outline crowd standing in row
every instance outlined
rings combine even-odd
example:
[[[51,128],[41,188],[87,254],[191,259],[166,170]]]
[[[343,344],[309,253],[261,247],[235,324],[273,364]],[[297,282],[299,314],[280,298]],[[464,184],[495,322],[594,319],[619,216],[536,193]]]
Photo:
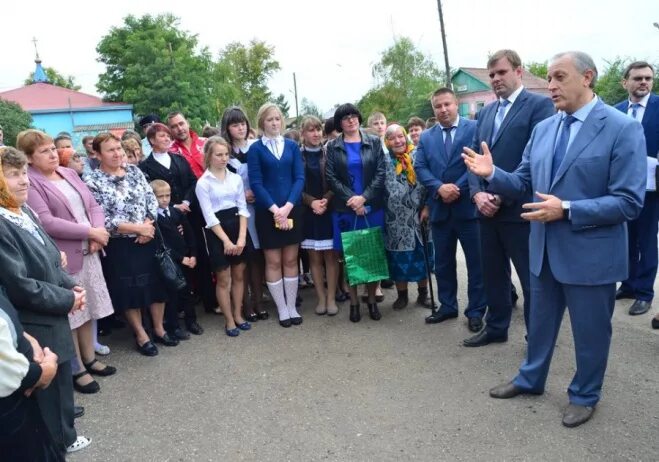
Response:
[[[598,73],[590,56],[574,51],[554,56],[549,67],[549,98],[528,92],[522,85],[521,58],[512,50],[500,50],[487,61],[496,101],[483,108],[475,121],[458,116],[458,101],[452,90],[440,87],[430,98],[436,122],[429,127],[416,116],[406,125],[387,123],[384,114],[372,114],[365,130],[361,113],[353,104],[342,104],[325,124],[313,116],[303,118],[298,134],[285,133],[284,117],[277,105],[265,104],[257,114],[258,138],[240,107],[226,109],[219,129],[199,138],[179,111],[169,114],[164,125],[155,115],[141,119],[146,141],[130,133],[123,140],[108,132],[83,140],[88,159],[73,152],[70,136],[51,137],[35,129],[20,133],[15,148],[2,148],[0,186],[0,265],[13,270],[0,273],[0,330],[3,356],[1,386],[2,445],[18,460],[56,460],[91,443],[75,432],[73,390],[93,394],[101,388],[92,376],[112,376],[117,370],[95,358],[110,352],[96,337],[97,329],[109,330],[120,313],[133,331],[137,350],[148,357],[159,354],[157,343],[170,348],[203,332],[194,308],[199,300],[208,312],[222,313],[228,337],[237,337],[270,316],[262,305],[264,284],[276,306],[279,324],[286,329],[304,322],[298,294],[300,252],[307,255],[318,298],[315,314],[335,316],[348,284],[351,322],[361,321],[360,296],[342,268],[342,232],[381,227],[390,275],[398,293],[392,309],[408,306],[408,282],[418,283],[418,304],[427,306],[429,268],[435,268],[439,304],[425,322],[437,324],[458,316],[456,251],[458,240],[465,254],[468,276],[467,327],[475,334],[463,341],[468,348],[506,341],[516,294],[511,281],[511,260],[522,284],[529,351],[516,379],[489,392],[495,399],[542,393],[565,306],[569,308],[577,356],[577,372],[568,390],[570,404],[563,415],[563,425],[576,427],[590,418],[600,397],[611,337],[611,319],[615,298],[635,297],[630,315],[648,312],[657,265],[656,129],[659,118],[659,97],[651,93],[653,68],[645,62],[632,63],[624,74],[630,100],[610,109],[592,91]],[[178,290],[165,282],[156,257],[165,246],[188,282]],[[365,284],[368,316],[376,321],[382,318],[380,283]],[[616,293],[615,282],[624,281]]]

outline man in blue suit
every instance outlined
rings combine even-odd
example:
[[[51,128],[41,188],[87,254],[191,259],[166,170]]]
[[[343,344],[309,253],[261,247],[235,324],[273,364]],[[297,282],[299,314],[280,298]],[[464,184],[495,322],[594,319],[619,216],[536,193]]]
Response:
[[[469,196],[468,173],[461,156],[463,146],[470,146],[477,122],[458,117],[458,101],[453,91],[447,88],[440,88],[432,94],[431,102],[438,124],[422,133],[416,152],[414,167],[419,181],[427,188],[433,239],[435,247],[435,266],[440,308],[426,319],[426,323],[438,323],[458,316],[456,257],[458,239],[465,254],[468,276],[468,305],[465,312],[471,332],[478,332],[482,327],[482,320],[486,306],[481,267],[479,236],[479,229],[475,207]]]
[[[524,296],[524,314],[527,325],[530,298],[529,247],[529,223],[521,217],[523,203],[532,201],[531,191],[523,198],[516,199],[491,193],[483,180],[474,175],[469,175],[470,195],[479,212],[483,277],[488,309],[485,329],[462,343],[469,347],[480,347],[490,343],[507,341],[513,306],[510,264],[511,259],[520,280]],[[492,89],[498,98],[479,113],[476,131],[471,148],[479,153],[481,142],[487,142],[497,168],[507,172],[513,172],[520,163],[525,146],[536,124],[554,114],[554,108],[550,98],[527,91],[522,84],[523,69],[520,57],[515,51],[506,49],[495,52],[489,59],[487,65]]]
[[[659,96],[651,93],[655,71],[648,62],[639,61],[629,64],[623,75],[623,85],[628,92],[630,98],[616,105],[617,109],[642,123],[646,143],[648,174],[643,210],[637,219],[629,222],[629,276],[621,285],[616,294],[616,299],[630,298],[635,300],[629,310],[629,315],[638,315],[646,313],[650,308],[654,294],[653,287],[657,271],[658,261],[657,238],[659,214],[656,179],[657,153],[659,149]]]
[[[569,405],[563,413],[563,425],[575,427],[589,420],[600,397],[608,356],[612,331],[611,319],[615,303],[615,283],[627,277],[628,270],[626,222],[637,218],[641,211],[645,192],[646,151],[641,124],[601,102],[593,91],[597,76],[596,66],[588,54],[574,51],[555,55],[548,69],[549,91],[558,113],[537,125],[525,149],[522,162],[512,174],[495,167],[486,143],[481,146],[483,156],[466,147],[463,157],[471,172],[487,180],[491,191],[511,197],[520,197],[528,191],[535,191],[535,202],[525,204],[523,217],[531,222],[530,242],[531,299],[527,356],[513,381],[490,389],[490,396],[501,399],[512,398],[519,394],[543,394],[554,348],[566,305],[569,311],[576,353],[576,372],[568,389]]]

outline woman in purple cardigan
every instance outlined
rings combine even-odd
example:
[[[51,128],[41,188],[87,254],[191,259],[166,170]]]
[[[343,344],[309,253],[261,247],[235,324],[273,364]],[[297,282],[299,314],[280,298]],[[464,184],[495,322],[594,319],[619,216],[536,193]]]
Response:
[[[51,137],[39,130],[27,130],[18,134],[17,145],[28,157],[30,186],[27,203],[38,216],[45,231],[53,238],[60,250],[66,254],[66,270],[87,292],[87,309],[74,311],[68,315],[78,359],[72,365],[75,390],[84,393],[96,393],[101,387],[89,374],[104,376],[115,374],[116,368],[99,363],[95,357],[93,321],[107,316],[113,312],[102,270],[98,252],[107,244],[109,235],[104,226],[104,212],[75,171],[59,166],[59,157]]]

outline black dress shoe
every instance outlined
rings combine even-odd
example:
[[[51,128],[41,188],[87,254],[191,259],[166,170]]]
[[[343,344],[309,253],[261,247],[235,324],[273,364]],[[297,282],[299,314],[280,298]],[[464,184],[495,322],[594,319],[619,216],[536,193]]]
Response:
[[[380,312],[376,303],[370,303],[368,304],[367,305],[368,309],[370,318],[373,320],[380,320],[382,316]]]
[[[165,331],[165,334],[161,337],[155,334],[153,336],[154,341],[157,343],[163,344],[165,346],[171,347],[176,346],[180,343],[177,339],[173,338],[167,333]]]
[[[269,317],[269,313],[266,311],[264,310],[257,313],[257,316],[259,320],[267,320]]]
[[[482,329],[478,334],[462,341],[465,347],[479,347],[487,345],[491,343],[502,343],[507,342],[508,338],[507,335],[501,336],[493,336],[489,335],[486,329]]]
[[[588,421],[592,416],[594,412],[595,408],[590,406],[585,406],[570,404],[569,405],[564,412],[562,422],[563,425],[570,428],[576,427]]]
[[[659,318],[656,317],[651,320],[651,325],[652,329],[659,329]]]
[[[181,328],[179,327],[172,332],[167,334],[172,338],[176,340],[189,340],[190,338],[190,334]]]
[[[73,388],[77,391],[84,394],[92,394],[97,393],[100,389],[100,385],[94,380],[82,386],[77,380],[88,373],[86,370],[72,376],[73,380]]]
[[[186,324],[187,331],[195,335],[202,335],[204,331],[201,325],[196,321],[192,321],[192,322]]]
[[[290,320],[293,325],[298,325],[302,324],[303,320],[304,319],[300,316],[296,317],[289,318],[291,319]]]
[[[82,406],[74,406],[74,419],[80,418],[80,417],[84,416],[85,412],[85,408]]]
[[[393,311],[394,310],[400,310],[404,308],[408,305],[409,301],[408,296],[406,295],[404,296],[399,296],[394,302],[392,306]]]
[[[476,316],[477,317],[472,317],[468,318],[468,327],[470,331],[475,333],[481,331],[482,327],[483,329],[483,324],[482,317]]]
[[[361,321],[360,306],[361,305],[357,304],[355,305],[350,305],[350,313],[349,317],[350,321],[355,323]]]
[[[492,398],[501,399],[509,399],[518,396],[518,395],[528,393],[524,390],[518,387],[511,382],[505,384],[499,385],[489,390],[489,394]]]
[[[441,323],[442,322],[449,319],[453,319],[458,317],[458,313],[450,313],[448,314],[438,311],[425,318],[425,322],[429,324]]]
[[[280,320],[279,323],[281,327],[287,328],[291,327],[292,323],[292,322],[290,318],[285,320]]]
[[[639,300],[635,300],[634,302],[629,309],[629,315],[640,315],[645,313],[649,310],[651,306],[651,302]]]
[[[625,299],[633,299],[635,298],[633,294],[633,293],[625,291],[621,288],[620,288],[616,290],[615,298],[616,300]]]
[[[143,355],[148,356],[154,356],[158,355],[158,350],[155,344],[149,340],[150,341],[148,341],[141,345],[135,345],[137,346],[137,350]]]
[[[247,321],[251,323],[257,322],[258,320],[259,319],[257,314],[255,313],[251,313],[249,314],[245,314],[244,316]]]
[[[83,364],[85,368],[90,374],[100,376],[109,376],[113,375],[118,371],[115,367],[107,365],[102,369],[94,369],[92,366],[99,361],[95,359],[89,363]]]

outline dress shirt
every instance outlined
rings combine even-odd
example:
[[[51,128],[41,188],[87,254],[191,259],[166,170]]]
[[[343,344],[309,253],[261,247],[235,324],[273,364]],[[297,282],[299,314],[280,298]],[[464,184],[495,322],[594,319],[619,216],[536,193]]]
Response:
[[[169,154],[167,153],[159,153],[153,152],[152,154],[154,159],[160,164],[168,170],[171,168],[171,164],[172,160]]]
[[[0,398],[4,398],[10,395],[20,388],[22,382],[28,373],[29,369],[29,363],[25,356],[17,351],[17,342],[15,329],[9,318],[0,309],[0,359],[0,393]]]
[[[263,135],[261,139],[263,143],[268,149],[278,160],[282,157],[284,149],[284,138],[280,135],[274,138],[270,138],[264,135]]]
[[[457,129],[459,122],[460,117],[458,116],[453,123],[452,122],[450,133],[451,133],[452,141],[455,137],[455,130]],[[442,128],[442,138],[445,143],[447,131],[443,130],[444,128],[448,128],[440,124],[440,128]],[[446,153],[449,154],[451,153]]]
[[[649,93],[638,102],[639,106],[636,110],[636,119],[638,122],[642,122],[645,110],[649,101],[650,93]],[[630,99],[628,102],[628,109],[627,114],[631,117],[633,117],[632,112],[633,111],[632,106],[633,103]]]
[[[504,99],[506,100],[510,103],[504,108],[504,113],[503,120],[505,120],[505,118],[510,110],[515,101],[523,90],[525,86],[521,85],[520,86],[520,87],[513,92],[508,98]],[[504,98],[501,98],[499,98],[499,104],[502,104]]]
[[[170,217],[169,210],[168,208],[162,208],[158,207],[158,214],[165,217]]]
[[[239,175],[227,170],[224,180],[220,180],[212,173],[207,169],[199,179],[196,186],[196,192],[203,215],[205,219],[207,229],[221,223],[214,214],[219,211],[237,207],[240,215],[249,218],[250,214],[247,207],[242,179]]]

